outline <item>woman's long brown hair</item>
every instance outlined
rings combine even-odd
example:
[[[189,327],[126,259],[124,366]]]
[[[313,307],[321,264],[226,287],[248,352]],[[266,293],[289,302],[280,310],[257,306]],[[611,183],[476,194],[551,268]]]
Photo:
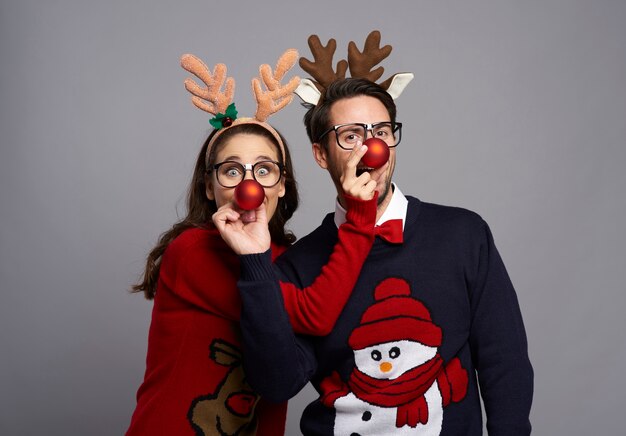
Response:
[[[212,146],[208,160],[206,157],[206,151],[209,144],[216,131],[211,132],[199,153],[187,195],[187,216],[161,235],[157,243],[148,255],[142,281],[132,286],[131,292],[144,292],[146,299],[153,299],[156,292],[162,257],[169,244],[184,231],[190,228],[207,228],[213,225],[211,219],[217,208],[215,201],[209,200],[206,195],[205,176],[208,168],[212,168],[215,162],[217,152],[229,139],[238,134],[249,134],[261,136],[269,140],[276,148],[284,167],[285,195],[278,200],[277,208],[269,224],[269,230],[274,244],[289,246],[296,240],[296,236],[285,228],[286,222],[290,219],[297,208],[299,200],[292,162],[287,142],[281,135],[284,146],[285,156],[281,156],[280,148],[274,136],[267,129],[255,124],[241,124],[230,128],[218,137]]]

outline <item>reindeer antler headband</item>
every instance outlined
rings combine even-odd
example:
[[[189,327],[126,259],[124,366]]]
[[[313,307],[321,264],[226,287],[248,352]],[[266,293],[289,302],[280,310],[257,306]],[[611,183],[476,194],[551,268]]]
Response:
[[[333,62],[332,58],[336,49],[336,40],[331,38],[325,47],[317,35],[311,35],[308,39],[308,43],[314,58],[314,62],[304,58],[300,58],[299,65],[316,80],[303,79],[295,92],[304,102],[316,105],[327,87],[334,81],[344,78],[349,67],[352,78],[362,78],[375,82],[383,75],[384,70],[382,66],[372,69],[390,54],[393,48],[389,45],[380,48],[380,31],[372,31],[366,39],[363,51],[359,51],[355,43],[351,41],[348,47],[348,57],[347,61],[343,59],[338,62],[336,72],[332,66]],[[412,73],[398,73],[379,84],[383,88],[396,100],[414,76]]]
[[[266,120],[273,114],[279,111],[289,104],[293,98],[292,94],[300,82],[299,77],[295,76],[285,86],[280,83],[284,76],[294,65],[298,57],[298,52],[294,49],[289,49],[279,58],[274,74],[269,65],[264,64],[259,67],[260,77],[267,89],[263,90],[260,83],[259,78],[252,79],[252,88],[257,104],[257,109],[254,118],[237,118],[237,112],[232,101],[234,93],[235,83],[232,77],[226,77],[227,71],[225,64],[217,64],[212,72],[199,58],[187,53],[181,57],[181,66],[202,81],[207,87],[199,86],[191,77],[185,80],[185,87],[192,95],[192,102],[198,108],[216,116],[209,121],[218,130],[209,143],[206,154],[207,161],[213,144],[219,135],[232,126],[243,124],[257,124],[268,130],[276,139],[281,149],[282,156],[285,156],[284,145],[278,133]]]

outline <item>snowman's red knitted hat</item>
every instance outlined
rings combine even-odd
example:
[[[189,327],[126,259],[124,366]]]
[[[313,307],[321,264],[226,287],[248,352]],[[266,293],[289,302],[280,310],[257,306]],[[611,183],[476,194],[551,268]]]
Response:
[[[409,285],[405,280],[397,278],[388,278],[381,282],[375,289],[375,303],[366,310],[361,319],[360,324],[352,333],[349,338],[349,344],[353,351],[384,343],[405,340],[415,341],[429,346],[436,347],[441,346],[442,336],[441,328],[433,323],[428,309],[417,299],[412,298]]]

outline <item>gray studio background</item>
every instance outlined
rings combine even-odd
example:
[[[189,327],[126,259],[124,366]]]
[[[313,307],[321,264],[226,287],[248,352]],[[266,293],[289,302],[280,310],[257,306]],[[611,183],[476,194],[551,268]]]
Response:
[[[124,433],[135,404],[135,393],[143,376],[151,303],[126,291],[140,277],[145,256],[157,239],[184,211],[184,196],[195,157],[208,130],[208,116],[193,108],[181,82],[188,76],[179,66],[179,55],[191,51],[211,64],[225,62],[238,83],[236,101],[241,114],[253,113],[249,82],[262,62],[274,64],[282,50],[293,46],[309,58],[306,38],[311,32],[338,39],[338,55],[344,56],[350,39],[361,45],[371,29],[381,29],[384,42],[394,45],[383,79],[394,72],[413,71],[416,77],[398,101],[399,119],[406,124],[395,177],[404,192],[428,201],[465,207],[477,211],[489,222],[516,288],[525,319],[537,382],[532,418],[536,435],[621,435],[626,427],[624,362],[626,239],[624,228],[626,175],[626,3],[622,1],[319,1],[315,2],[193,1],[19,1],[1,2],[0,6],[0,435],[118,435]],[[295,104],[272,119],[292,144],[303,204],[290,225],[300,237],[316,226],[333,206],[332,187],[326,174],[314,164],[301,122],[304,110]],[[297,436],[299,412],[315,394],[309,387],[291,402],[287,434]]]

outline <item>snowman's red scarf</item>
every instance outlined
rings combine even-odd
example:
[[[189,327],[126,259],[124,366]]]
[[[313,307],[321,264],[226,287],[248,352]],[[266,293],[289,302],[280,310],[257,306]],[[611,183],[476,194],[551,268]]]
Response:
[[[419,423],[424,424],[428,423],[428,406],[424,397],[425,392],[431,387],[443,369],[443,358],[438,354],[432,359],[392,380],[383,380],[372,378],[355,368],[352,373],[348,382],[348,386],[357,397],[366,402],[384,407],[397,407],[396,425],[398,428],[407,425],[414,428]]]
[[[335,373],[323,380],[320,386],[322,391],[321,401],[325,406],[332,407],[336,399],[346,395],[351,391],[359,398],[368,403],[383,407],[397,407],[396,426],[399,428],[405,425],[415,427],[420,423],[425,425],[428,421],[428,406],[424,397],[425,393],[445,370],[443,366],[443,358],[438,354],[430,360],[393,380],[382,380],[373,378],[354,368],[347,385],[341,381],[339,374]]]
[[[358,370],[354,369],[347,384],[342,381],[338,373],[334,372],[320,383],[322,394],[320,400],[326,407],[332,407],[337,399],[346,395],[351,391],[362,400],[374,405],[397,408],[396,425],[399,428],[405,425],[415,427],[420,423],[425,425],[428,421],[428,405],[424,397],[425,393],[436,380],[441,394],[442,406],[446,406],[452,402],[459,402],[466,396],[468,384],[468,373],[462,366],[457,356],[451,359],[445,367],[439,353],[433,359],[407,372],[395,380],[380,380],[371,378]]]

